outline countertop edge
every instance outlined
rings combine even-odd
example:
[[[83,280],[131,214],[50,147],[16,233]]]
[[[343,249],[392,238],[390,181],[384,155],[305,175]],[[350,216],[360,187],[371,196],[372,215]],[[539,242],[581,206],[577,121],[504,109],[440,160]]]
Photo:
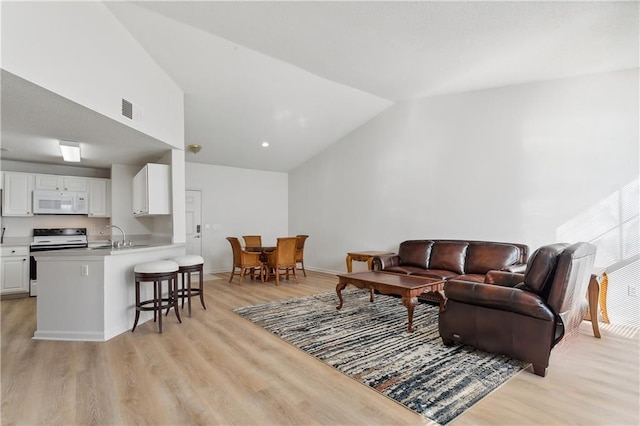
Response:
[[[44,260],[66,258],[70,260],[73,258],[80,258],[90,260],[98,260],[110,256],[117,256],[150,252],[167,249],[186,247],[186,243],[172,243],[166,244],[151,245],[143,247],[131,247],[116,249],[97,249],[83,248],[52,251],[46,251],[31,253],[37,261]]]

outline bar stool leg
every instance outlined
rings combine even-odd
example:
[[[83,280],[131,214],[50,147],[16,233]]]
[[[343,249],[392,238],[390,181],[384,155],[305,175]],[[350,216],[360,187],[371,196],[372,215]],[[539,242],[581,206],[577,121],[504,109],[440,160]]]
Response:
[[[204,309],[206,310],[206,308],[204,300],[204,296],[203,279],[203,270],[202,266],[201,266],[198,273],[199,273],[199,295],[201,303]]]
[[[139,320],[140,314],[140,309],[139,311],[140,303],[140,283],[136,278],[135,283],[135,308],[136,308],[134,324],[132,330],[130,331],[134,332]]]
[[[159,332],[160,333],[162,333],[162,324],[161,301],[162,293],[161,284],[161,280],[157,279],[154,282],[155,290],[159,296],[160,297],[155,297],[154,304],[155,310],[154,308],[154,313],[159,312],[158,318]]]
[[[184,295],[185,291],[185,276],[184,272],[182,273],[181,274],[181,287],[182,291],[181,294]],[[182,299],[181,308],[184,309],[184,297],[182,297]]]
[[[169,295],[172,299],[172,302],[176,316],[179,322],[182,323],[182,321],[179,313],[178,298],[178,282],[177,277],[178,275],[176,271],[173,276],[169,283]],[[171,286],[171,282],[173,282],[173,287]]]
[[[192,316],[191,311],[192,311],[191,306],[191,275],[190,271],[187,275],[188,284],[187,285],[187,296],[188,300],[187,305],[188,303],[188,314],[190,318]],[[184,279],[184,272],[183,274],[183,281]],[[184,303],[184,298],[183,301]]]
[[[155,281],[153,281],[154,302],[153,306],[154,306],[153,312],[154,316],[154,323],[157,322],[157,315],[160,303],[159,301],[158,303],[158,288]]]

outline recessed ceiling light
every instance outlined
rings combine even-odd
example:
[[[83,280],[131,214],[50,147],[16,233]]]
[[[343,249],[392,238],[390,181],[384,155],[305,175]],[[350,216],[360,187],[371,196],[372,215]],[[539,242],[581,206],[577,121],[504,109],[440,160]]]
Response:
[[[261,146],[265,148],[268,147],[269,147],[269,143],[267,141],[263,141],[261,144]]]
[[[59,145],[63,158],[64,162],[81,162],[80,146],[78,143],[65,141],[60,141]]]

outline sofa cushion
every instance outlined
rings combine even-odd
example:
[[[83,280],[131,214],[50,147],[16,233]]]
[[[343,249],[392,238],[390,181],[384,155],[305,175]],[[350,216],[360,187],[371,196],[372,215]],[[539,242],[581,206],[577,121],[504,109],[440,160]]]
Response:
[[[433,242],[425,240],[408,240],[410,241],[405,241],[400,244],[398,254],[401,266],[412,266],[424,269],[426,270]]]
[[[434,278],[445,280],[459,275],[453,272],[445,270],[427,269],[426,270],[422,270],[415,272],[410,275],[415,276]]]
[[[465,267],[465,273],[476,274],[485,274],[490,270],[501,270],[516,263],[520,257],[520,249],[514,245],[493,243],[475,242],[470,244],[467,251]]]
[[[418,272],[424,271],[424,269],[413,266],[392,266],[394,267],[389,267],[384,269],[383,272],[389,272],[401,274],[412,274]]]
[[[438,269],[453,272],[457,274],[465,274],[464,268],[466,253],[469,243],[465,242],[436,242],[431,249],[431,254],[428,266],[428,269]]]
[[[463,275],[459,275],[453,278],[454,279],[464,281],[475,282],[484,283],[485,281],[485,275],[483,274],[470,274],[468,273]]]

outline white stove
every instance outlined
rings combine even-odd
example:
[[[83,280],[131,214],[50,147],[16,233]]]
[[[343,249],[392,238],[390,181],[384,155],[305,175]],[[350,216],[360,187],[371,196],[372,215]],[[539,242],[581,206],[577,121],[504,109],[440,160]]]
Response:
[[[34,229],[33,240],[30,246],[30,252],[36,252],[68,249],[88,247],[88,241],[86,233],[86,228],[47,228],[45,229]],[[30,296],[37,296],[37,263],[34,257],[30,256]]]

